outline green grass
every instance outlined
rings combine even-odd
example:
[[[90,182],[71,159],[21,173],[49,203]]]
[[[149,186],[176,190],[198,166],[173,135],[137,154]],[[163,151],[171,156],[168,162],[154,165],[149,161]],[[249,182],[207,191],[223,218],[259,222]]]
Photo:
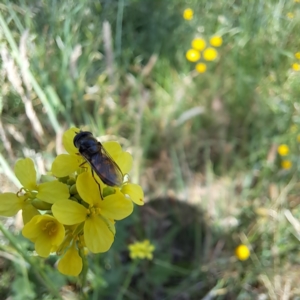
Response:
[[[268,299],[298,299],[299,257],[299,196],[298,169],[299,145],[297,141],[299,126],[300,73],[292,70],[291,65],[297,61],[293,53],[299,52],[300,4],[291,0],[271,1],[189,1],[188,5],[181,1],[135,0],[101,1],[4,1],[0,5],[1,77],[0,100],[0,137],[2,192],[8,191],[15,179],[12,172],[16,157],[31,156],[48,170],[55,155],[56,139],[66,129],[74,125],[91,131],[98,136],[115,137],[132,152],[134,159],[132,179],[142,185],[148,202],[144,208],[136,207],[133,216],[117,224],[117,236],[112,249],[106,254],[89,256],[91,267],[84,291],[89,299],[115,299],[123,295],[125,299],[182,299],[255,299],[264,295]],[[47,258],[45,265],[40,258],[27,255],[33,246],[18,234],[14,234],[15,243],[24,250],[14,249],[15,257],[27,262],[26,267],[20,267],[15,258],[11,259],[4,254],[12,251],[9,245],[1,246],[0,265],[0,297],[20,298],[26,293],[29,299],[57,299],[56,292],[75,300],[84,290],[76,284],[78,280],[59,276],[55,268],[56,257]],[[217,61],[207,63],[209,69],[203,74],[195,74],[194,65],[186,60],[185,55],[193,38],[200,35],[207,40],[214,34],[222,35],[223,41]],[[129,259],[127,245],[135,240],[150,239],[156,246],[153,262],[143,261],[136,264]],[[291,170],[282,170],[276,148],[281,143],[288,144],[291,152],[288,157],[292,162]],[[252,251],[249,260],[242,262],[234,258],[234,248],[241,243],[248,244]],[[186,6],[194,9],[194,19],[188,22],[181,17]],[[36,119],[25,108],[25,101],[30,103]],[[37,272],[45,274],[44,285],[38,281]],[[294,19],[286,17],[289,12],[294,12]],[[3,219],[4,229],[10,223]],[[8,286],[13,277],[14,286]],[[44,132],[38,131],[38,123]],[[60,278],[49,284],[53,278]],[[27,69],[26,60],[31,64]]]

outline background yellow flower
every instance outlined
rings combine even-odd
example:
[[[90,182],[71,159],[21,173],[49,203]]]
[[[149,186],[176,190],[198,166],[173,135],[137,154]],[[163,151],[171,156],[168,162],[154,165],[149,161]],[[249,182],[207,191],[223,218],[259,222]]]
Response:
[[[210,44],[215,47],[220,47],[222,45],[223,41],[221,36],[214,36],[210,38]]]
[[[300,64],[298,63],[293,63],[292,65],[292,69],[295,71],[300,71]]]
[[[187,60],[192,61],[190,62],[195,62],[199,60],[201,56],[200,52],[194,49],[190,49],[186,52],[186,56]]]
[[[142,259],[146,259],[151,260],[153,257],[153,252],[155,249],[155,247],[151,244],[149,240],[145,240],[142,242],[137,242],[132,244],[128,246],[130,252],[129,254],[132,259],[137,259],[135,258]]]
[[[290,150],[289,149],[288,145],[286,144],[282,144],[278,146],[277,151],[279,155],[284,156],[288,155]]]
[[[193,19],[194,11],[190,8],[188,8],[184,10],[183,14],[183,18],[186,20],[191,20]]]
[[[192,44],[191,42],[192,48],[193,48],[199,51],[201,51],[206,47],[206,43],[204,39],[202,38],[195,38],[194,40],[193,38]]]
[[[248,247],[246,245],[242,244],[240,244],[235,250],[235,254],[238,259],[243,261],[248,259],[250,255],[250,251]]]
[[[216,49],[210,47],[210,48],[205,49],[203,53],[203,58],[208,61],[214,61],[217,57],[218,53]]]
[[[195,69],[198,71],[196,72],[203,73],[206,71],[207,67],[205,63],[200,63],[196,64]]]
[[[289,160],[284,160],[281,162],[281,166],[282,168],[287,170],[291,168],[292,166],[292,162]]]

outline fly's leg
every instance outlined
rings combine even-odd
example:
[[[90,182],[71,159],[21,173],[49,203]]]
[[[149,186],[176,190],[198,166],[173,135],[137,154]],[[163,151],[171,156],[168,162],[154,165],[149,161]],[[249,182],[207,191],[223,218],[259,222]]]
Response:
[[[92,173],[92,175],[95,181],[98,186],[101,198],[103,201],[103,197],[100,184],[99,183],[96,179],[94,175],[94,173],[93,169],[91,169]]]
[[[92,175],[95,181],[98,186],[101,198],[103,201],[103,196],[101,191],[101,187],[98,181],[96,180],[93,169],[91,168]],[[87,163],[87,161],[85,161],[78,166],[81,167]]]

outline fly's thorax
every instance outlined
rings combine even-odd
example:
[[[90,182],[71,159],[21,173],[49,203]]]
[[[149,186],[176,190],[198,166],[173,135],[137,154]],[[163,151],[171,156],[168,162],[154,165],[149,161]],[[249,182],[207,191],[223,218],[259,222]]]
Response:
[[[80,132],[76,134],[73,140],[73,143],[76,148],[81,149],[79,148],[87,142],[87,141],[92,140],[96,141],[96,142],[98,141],[94,138],[92,133],[87,131],[80,131]]]

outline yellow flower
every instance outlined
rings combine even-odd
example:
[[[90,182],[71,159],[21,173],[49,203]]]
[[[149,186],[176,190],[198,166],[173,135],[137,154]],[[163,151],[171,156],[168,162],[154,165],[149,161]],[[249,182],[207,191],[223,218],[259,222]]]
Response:
[[[281,163],[281,167],[286,170],[290,169],[292,166],[292,162],[289,160],[283,160]]]
[[[204,39],[202,38],[197,38],[193,39],[193,40],[191,44],[193,49],[200,51],[201,51],[206,47],[206,43]]]
[[[294,17],[294,13],[290,12],[289,11],[286,15],[289,19],[293,19]]]
[[[243,261],[248,259],[250,255],[250,251],[248,247],[246,245],[242,244],[240,244],[235,250],[235,254],[238,259]]]
[[[137,242],[129,245],[128,247],[130,252],[129,254],[132,260],[137,258],[140,259],[145,259],[152,260],[153,256],[153,253],[152,253],[155,249],[155,247],[151,244],[149,240],[145,240],[142,242]]]
[[[206,71],[207,67],[205,63],[200,63],[196,64],[195,69],[198,71],[196,72],[203,73]]]
[[[297,142],[300,142],[300,134],[298,134],[297,137]]]
[[[300,3],[300,0],[294,0],[295,3]]]
[[[186,20],[191,20],[193,19],[194,11],[190,8],[188,8],[184,10],[183,14],[183,18]]]
[[[298,63],[293,63],[292,65],[292,69],[295,71],[300,71],[300,64]]]
[[[195,62],[199,60],[201,56],[200,54],[201,53],[194,49],[190,49],[186,52],[186,56],[187,60],[192,61],[190,62]]]
[[[23,236],[31,240],[35,245],[35,249],[38,254],[43,257],[47,257],[51,252],[55,252],[60,244],[61,244],[64,238],[65,234],[65,230],[63,225],[58,222],[55,218],[49,215],[39,215],[33,217],[24,227],[22,231]]]
[[[283,156],[287,156],[289,153],[289,149],[288,145],[284,144],[282,144],[278,146],[277,150],[279,154],[279,155]]]
[[[300,59],[300,52],[296,52],[295,54],[295,58]],[[299,0],[299,1],[300,1],[300,0]]]
[[[74,201],[66,200],[56,202],[52,207],[53,214],[58,221],[66,225],[73,225],[83,223],[84,241],[87,248],[94,253],[105,252],[109,250],[114,240],[115,231],[114,220],[120,220],[128,216],[132,213],[133,209],[132,201],[125,196],[119,189],[115,189],[114,193],[110,194],[102,199],[96,183],[90,172],[84,172],[78,176],[76,186],[79,194],[85,203],[80,204]]]
[[[46,209],[50,209],[52,203],[69,198],[69,190],[67,186],[56,180],[39,184],[36,181],[36,173],[33,161],[28,158],[18,160],[15,166],[15,173],[23,187],[17,194],[9,193],[4,193],[0,195],[0,215],[7,216],[13,216],[20,210],[22,210],[23,220],[25,224],[34,216],[39,214],[38,209],[45,207]]]
[[[221,36],[214,36],[210,38],[210,44],[215,47],[220,47],[222,45],[223,41]]]
[[[59,260],[57,268],[58,268],[59,272],[65,275],[73,276],[77,276],[81,273],[83,262],[82,264],[82,259],[79,254],[77,249],[76,248],[75,243],[73,243],[73,244],[66,252],[63,257]]]
[[[203,58],[208,61],[214,61],[217,57],[218,53],[216,49],[209,47],[211,48],[206,48],[208,49],[204,50],[203,54]]]

